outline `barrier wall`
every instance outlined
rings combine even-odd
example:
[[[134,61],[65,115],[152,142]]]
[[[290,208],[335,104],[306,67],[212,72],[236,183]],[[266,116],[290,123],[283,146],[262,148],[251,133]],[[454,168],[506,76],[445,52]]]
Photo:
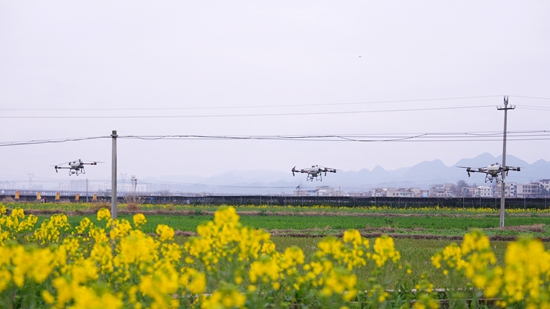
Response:
[[[203,205],[264,205],[283,206],[287,205],[302,206],[310,206],[321,205],[341,207],[374,206],[386,206],[396,208],[409,208],[432,207],[436,206],[454,208],[500,208],[500,198],[433,198],[365,197],[346,197],[296,196],[264,195],[236,195],[178,196],[157,196],[145,195],[135,197],[140,203],[151,204],[180,204]],[[529,208],[546,209],[550,208],[550,198],[506,198],[506,209],[525,209]],[[94,202],[111,202],[110,196],[84,196],[80,194],[67,195],[63,194],[56,194],[52,197],[48,196],[48,202]],[[36,202],[37,195],[20,193],[18,202]],[[0,195],[0,201],[14,199],[14,195]],[[119,204],[125,202],[125,197],[118,197]],[[47,196],[43,192],[42,197]]]

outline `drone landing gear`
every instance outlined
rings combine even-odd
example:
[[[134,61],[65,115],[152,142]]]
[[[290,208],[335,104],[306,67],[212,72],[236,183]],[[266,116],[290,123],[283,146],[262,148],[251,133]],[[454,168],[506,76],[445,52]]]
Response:
[[[314,179],[317,181],[322,181],[322,175],[320,174],[316,176],[315,176],[308,174],[306,181],[312,181],[313,183]]]
[[[493,182],[493,180],[497,180],[496,181],[497,184],[501,182],[501,179],[497,176],[499,175],[495,176],[494,176],[487,174],[485,180],[486,184],[488,182]]]

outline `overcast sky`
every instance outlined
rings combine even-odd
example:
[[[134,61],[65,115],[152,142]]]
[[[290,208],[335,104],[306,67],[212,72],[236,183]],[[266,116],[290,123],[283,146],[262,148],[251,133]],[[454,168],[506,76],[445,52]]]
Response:
[[[340,135],[503,132],[504,112],[497,110],[506,94],[516,109],[508,112],[509,132],[550,130],[550,1],[138,1],[0,1],[0,143],[105,136],[117,129],[119,136],[184,135]],[[440,158],[449,167],[462,158],[471,158],[487,151],[496,156],[502,154],[502,141],[404,142],[343,142],[224,140],[136,140],[118,139],[118,172],[141,177],[171,175],[196,175],[209,176],[232,170],[268,170],[289,172],[293,166],[300,168],[318,164],[348,171],[379,166],[390,170]],[[78,159],[106,162],[87,169],[87,177],[110,178],[111,142],[110,138],[73,142],[0,147],[0,178],[26,179],[29,172],[46,179],[68,178],[67,173],[55,174],[52,165]],[[550,160],[550,141],[536,137],[532,140],[508,141],[508,153],[531,163],[539,159]]]

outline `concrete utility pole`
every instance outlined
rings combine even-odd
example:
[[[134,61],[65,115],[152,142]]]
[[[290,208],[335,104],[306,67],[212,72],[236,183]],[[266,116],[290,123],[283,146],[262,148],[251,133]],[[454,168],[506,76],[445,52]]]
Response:
[[[504,107],[497,107],[498,110],[504,110],[504,121],[503,144],[502,164],[501,179],[501,194],[500,217],[500,227],[504,227],[505,202],[505,179],[506,171],[505,173],[506,165],[506,150],[507,128],[507,110],[511,109],[511,110],[515,109],[515,106],[508,106],[508,96],[504,96]]]
[[[112,183],[111,206],[111,216],[113,219],[117,219],[117,145],[116,141],[118,136],[116,130],[113,130],[111,135],[112,139]]]

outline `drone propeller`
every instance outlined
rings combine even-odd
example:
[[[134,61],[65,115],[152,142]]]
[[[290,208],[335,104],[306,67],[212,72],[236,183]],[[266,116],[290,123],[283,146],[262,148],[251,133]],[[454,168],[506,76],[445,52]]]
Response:
[[[90,165],[97,165],[99,163],[106,163],[102,161],[81,160],[79,160],[81,164]]]
[[[471,175],[472,170],[471,167],[459,166],[458,166],[456,167],[461,168],[465,168],[467,172],[469,178]]]
[[[327,172],[336,173],[337,169],[334,168],[322,167],[321,171],[323,171],[326,177]]]
[[[294,166],[291,171],[292,171],[293,176],[295,176],[295,171],[296,173],[295,167],[297,166]]]

